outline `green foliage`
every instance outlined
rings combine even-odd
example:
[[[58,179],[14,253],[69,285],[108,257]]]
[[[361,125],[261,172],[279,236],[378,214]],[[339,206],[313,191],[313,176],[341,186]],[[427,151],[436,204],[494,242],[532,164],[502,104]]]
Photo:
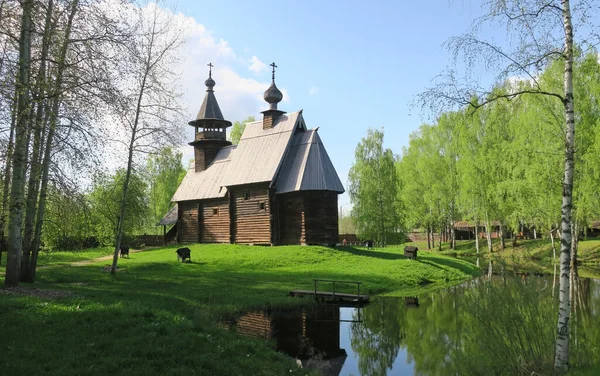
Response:
[[[344,213],[342,209],[340,209],[338,220],[339,230],[339,234],[356,234],[356,226],[354,225],[354,221],[351,215],[347,214]]]
[[[353,208],[352,213],[353,221],[359,236],[364,239],[373,239],[377,242],[384,245],[388,243],[388,239],[403,231],[400,213],[401,209],[398,194],[400,188],[395,166],[397,159],[390,149],[384,149],[383,144],[384,135],[383,131],[369,129],[366,137],[363,138],[356,148],[355,153],[355,161],[349,172],[349,193]]]
[[[149,204],[152,214],[152,222],[149,226],[149,230],[161,231],[155,225],[158,223],[171,207],[171,200],[186,172],[181,163],[182,153],[175,153],[172,148],[164,148],[156,155],[149,158],[147,166],[149,191]]]
[[[482,225],[490,221],[499,221],[509,232],[518,233],[522,225],[535,226],[538,234],[546,234],[560,223],[562,184],[564,169],[564,105],[554,97],[539,95],[520,95],[511,100],[499,99],[476,109],[466,108],[442,114],[433,125],[422,125],[419,130],[411,135],[409,146],[403,150],[402,157],[397,167],[402,187],[400,194],[406,213],[406,224],[413,228],[451,228],[454,220],[466,220]],[[576,164],[574,187],[574,217],[581,227],[600,217],[600,196],[596,193],[600,182],[600,171],[597,167],[600,156],[600,108],[595,100],[583,100],[578,102],[576,109]],[[577,58],[574,70],[574,94],[580,98],[600,98],[600,65],[595,51]],[[562,91],[563,61],[554,61],[535,80],[547,92]],[[491,95],[498,96],[516,91],[533,90],[530,81],[506,81],[496,86]],[[473,98],[476,104],[488,98]]]
[[[91,209],[90,204],[86,195],[60,190],[54,186],[50,186],[48,192],[47,205],[43,230],[43,242],[46,248],[65,250],[74,250],[97,246],[98,241],[93,230],[94,214]]]
[[[233,127],[232,125],[230,136],[230,140],[234,145],[239,143],[241,137],[245,129],[247,123],[250,123],[255,121],[255,117],[254,116],[250,116],[241,121],[238,121],[234,122]]]
[[[101,244],[109,245],[113,244],[115,238],[123,191],[123,181],[125,177],[125,170],[121,169],[116,172],[114,176],[97,175],[94,180],[94,186],[89,198],[91,209],[94,214],[93,231]],[[141,233],[147,227],[150,216],[150,210],[148,201],[147,186],[143,179],[138,174],[132,174],[129,185],[129,189],[127,201],[127,208],[123,224],[124,244],[131,240],[131,236]]]

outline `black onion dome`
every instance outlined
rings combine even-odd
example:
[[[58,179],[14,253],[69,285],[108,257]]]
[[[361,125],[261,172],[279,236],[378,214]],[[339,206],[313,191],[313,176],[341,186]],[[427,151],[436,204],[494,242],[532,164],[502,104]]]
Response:
[[[281,91],[276,86],[274,81],[273,81],[270,86],[264,93],[264,100],[269,103],[271,104],[275,104],[281,102],[283,98],[283,95]]]
[[[212,78],[210,75],[209,77],[205,82],[206,87],[207,85],[207,90],[208,90],[212,91],[216,83]]]

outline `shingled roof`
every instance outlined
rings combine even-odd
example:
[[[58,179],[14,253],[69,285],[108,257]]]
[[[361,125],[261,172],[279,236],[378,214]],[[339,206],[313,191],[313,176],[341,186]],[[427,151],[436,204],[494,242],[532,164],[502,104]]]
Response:
[[[261,121],[247,124],[238,146],[232,156],[231,162],[222,183],[225,187],[264,182],[270,182],[274,179],[289,145],[295,129],[306,130],[301,111],[280,116],[273,127],[269,129],[263,129]]]
[[[214,161],[210,164],[206,170],[199,172],[195,172],[194,163],[190,163],[190,166],[186,175],[179,186],[171,201],[174,202],[203,199],[217,198],[226,197],[227,190],[222,184],[222,177],[226,172],[232,152],[236,149],[236,145],[233,145],[222,148],[217,154]]]
[[[276,184],[276,189],[277,193],[284,193],[296,191],[317,190],[324,190],[342,193],[345,191],[332,163],[318,134],[317,130],[309,130],[309,131],[296,134],[293,138]]]
[[[301,111],[280,116],[272,128],[263,129],[263,122],[259,121],[247,124],[239,144],[222,148],[218,153],[215,159],[204,171],[196,172],[192,162],[187,173],[172,199],[173,202],[226,197],[228,187],[257,183],[272,183],[278,193],[284,193],[305,190],[323,190],[343,193],[344,189],[332,163],[316,130],[307,130]]]

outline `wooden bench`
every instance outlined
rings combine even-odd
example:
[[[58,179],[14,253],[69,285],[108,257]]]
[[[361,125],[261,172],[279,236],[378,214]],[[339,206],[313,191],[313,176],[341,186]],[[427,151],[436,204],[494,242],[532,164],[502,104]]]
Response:
[[[406,246],[404,249],[404,256],[410,259],[416,259],[417,257],[418,248],[415,246]]]
[[[120,257],[122,258],[126,256],[127,256],[128,259],[129,257],[130,246],[126,245],[124,245],[120,247]]]
[[[187,258],[188,262],[191,262],[191,251],[189,248],[185,247],[184,248],[180,248],[176,250],[178,261],[180,260],[183,264]]]

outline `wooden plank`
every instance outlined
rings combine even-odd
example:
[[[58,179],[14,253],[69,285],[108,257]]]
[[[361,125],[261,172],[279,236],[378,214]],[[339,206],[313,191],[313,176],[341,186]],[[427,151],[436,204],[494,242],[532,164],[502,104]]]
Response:
[[[362,295],[343,293],[335,293],[331,292],[319,291],[315,292],[314,290],[294,290],[290,291],[290,296],[315,296],[318,298],[326,298],[344,300],[349,301],[347,300],[354,301],[369,301],[369,295]]]

